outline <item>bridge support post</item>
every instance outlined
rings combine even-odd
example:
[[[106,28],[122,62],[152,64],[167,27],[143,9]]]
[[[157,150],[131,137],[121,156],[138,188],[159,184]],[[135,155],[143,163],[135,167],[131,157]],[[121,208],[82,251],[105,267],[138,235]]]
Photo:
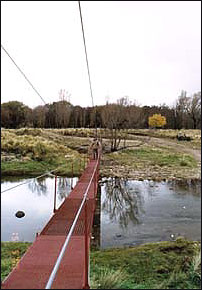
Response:
[[[55,185],[54,198],[54,207],[53,211],[55,214],[56,210],[56,197],[57,183],[57,176],[55,176]]]
[[[93,193],[94,199],[96,195],[96,172],[93,178],[94,187],[93,191],[95,191]]]
[[[72,162],[72,172],[71,185],[71,189],[73,189],[73,160]]]
[[[81,158],[78,160],[80,160],[79,163],[79,171],[81,177]]]
[[[88,250],[88,233],[87,216],[87,198],[85,201],[85,266],[84,264],[85,272],[85,281],[83,289],[90,289],[89,285],[88,276],[88,266],[89,262],[88,264],[89,259]]]

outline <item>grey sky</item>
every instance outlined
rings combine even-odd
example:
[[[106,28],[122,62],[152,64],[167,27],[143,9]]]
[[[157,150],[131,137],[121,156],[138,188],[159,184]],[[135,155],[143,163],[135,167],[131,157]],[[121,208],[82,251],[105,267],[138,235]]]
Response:
[[[107,99],[114,102],[119,98],[127,95],[131,99],[142,105],[157,105],[161,103],[172,104],[183,89],[190,94],[201,90],[201,1],[81,1],[81,6],[83,18],[90,69],[94,99],[96,105],[105,104]],[[73,105],[88,106],[92,104],[89,87],[79,13],[78,1],[1,1],[2,43],[48,104],[59,99],[59,92],[61,88],[71,93],[70,101]],[[22,76],[5,53],[1,49],[1,81],[2,85],[1,94],[1,103],[16,99],[31,107],[43,104],[43,103]]]

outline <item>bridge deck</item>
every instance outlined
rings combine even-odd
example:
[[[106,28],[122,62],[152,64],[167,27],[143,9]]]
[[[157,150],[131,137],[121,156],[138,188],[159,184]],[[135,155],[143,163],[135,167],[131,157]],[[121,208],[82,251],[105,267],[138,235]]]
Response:
[[[90,161],[87,166],[77,184],[75,187],[46,225],[40,234],[7,278],[3,282],[1,288],[4,289],[44,289],[54,266],[61,249],[79,208],[84,194],[87,188],[93,173],[95,167],[96,161]],[[69,243],[52,286],[51,289],[80,289],[84,288],[85,251],[85,208],[83,207]],[[90,235],[92,227],[95,208],[95,193],[97,193],[97,184],[93,182],[89,189],[87,204],[87,222],[88,244],[88,250],[90,246]]]

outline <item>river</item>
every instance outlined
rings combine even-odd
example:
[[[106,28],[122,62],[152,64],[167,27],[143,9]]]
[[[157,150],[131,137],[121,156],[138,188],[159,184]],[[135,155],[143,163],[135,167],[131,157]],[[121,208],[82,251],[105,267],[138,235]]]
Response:
[[[193,240],[201,240],[201,185],[200,181],[188,180],[189,181],[162,182],[129,180],[117,178],[103,178],[100,182],[98,200],[98,206],[96,212],[93,231],[95,237],[94,242],[102,248],[128,246],[132,246],[149,242],[153,242],[167,240],[174,240],[180,236]],[[1,241],[34,241],[37,232],[40,232],[53,214],[55,182],[55,178],[50,176],[37,179],[30,179],[31,182],[17,187],[14,189],[1,193]],[[78,178],[74,177],[73,179],[61,177],[57,179],[57,192],[56,207],[57,209],[68,195],[71,189],[71,185],[75,186]],[[2,191],[27,181],[27,179],[12,178],[8,180],[2,180],[1,187]],[[18,210],[25,212],[25,216],[18,219],[15,215]]]

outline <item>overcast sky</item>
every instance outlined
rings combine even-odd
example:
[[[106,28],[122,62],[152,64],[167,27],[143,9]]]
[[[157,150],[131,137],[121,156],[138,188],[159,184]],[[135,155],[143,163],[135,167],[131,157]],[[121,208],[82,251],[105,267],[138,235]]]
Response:
[[[124,96],[128,96],[132,101],[136,100],[138,105],[156,105],[164,103],[171,105],[180,94],[182,90],[186,90],[190,95],[201,90],[201,1],[81,1],[81,5],[94,100],[95,105],[105,104],[107,99],[112,102]],[[92,102],[90,94],[78,4],[78,1],[1,1],[1,43],[27,76],[48,104],[59,100],[59,90],[64,89],[71,94],[70,101],[73,105],[91,106]],[[32,89],[1,48],[1,103],[17,99],[32,108],[43,103],[40,98]]]

